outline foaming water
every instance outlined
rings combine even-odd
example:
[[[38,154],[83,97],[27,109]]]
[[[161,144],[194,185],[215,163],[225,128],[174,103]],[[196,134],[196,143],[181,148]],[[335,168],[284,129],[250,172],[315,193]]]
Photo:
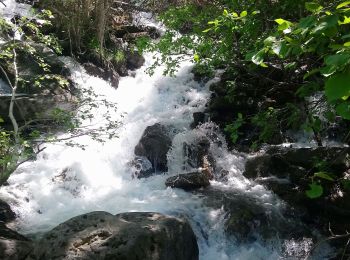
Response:
[[[242,194],[257,201],[269,211],[279,212],[286,206],[273,194],[260,185],[251,182],[241,174],[244,169],[245,155],[229,153],[223,137],[213,123],[204,124],[196,129],[189,129],[193,113],[203,111],[210,96],[209,85],[219,79],[215,78],[205,85],[193,81],[192,66],[191,62],[182,62],[176,77],[162,77],[163,68],[158,68],[152,78],[144,72],[146,67],[150,65],[155,54],[146,54],[146,64],[132,75],[121,79],[118,89],[111,87],[109,83],[101,79],[89,76],[81,66],[69,58],[61,58],[71,69],[73,79],[81,89],[90,90],[97,94],[96,99],[104,98],[117,104],[118,110],[110,113],[111,119],[121,121],[121,127],[117,130],[119,138],[108,140],[103,144],[87,136],[76,138],[75,142],[85,146],[85,150],[68,146],[63,143],[47,144],[45,149],[35,161],[25,163],[10,177],[8,186],[1,187],[0,196],[7,201],[18,215],[16,226],[19,231],[28,234],[36,234],[47,231],[70,218],[84,213],[99,210],[117,213],[132,211],[153,211],[187,218],[196,233],[200,250],[200,260],[261,259],[299,259],[298,255],[310,249],[310,241],[281,241],[277,238],[268,243],[264,243],[260,240],[244,243],[227,237],[224,232],[224,225],[227,214],[221,205],[209,206],[205,202],[205,197],[199,193],[191,193],[176,189],[167,188],[164,183],[169,176],[183,171],[185,158],[183,151],[183,142],[190,143],[199,136],[207,136],[210,140],[210,150],[214,157],[219,170],[226,173],[225,180],[212,181],[211,185],[214,189]],[[173,130],[173,144],[168,156],[169,173],[162,174],[144,179],[134,179],[130,162],[134,156],[134,149],[146,127],[159,122]],[[106,110],[104,106],[99,105],[91,111],[95,115],[91,122],[86,119],[86,125],[99,126],[104,124]],[[324,247],[317,259],[326,259],[330,248]],[[4,1],[12,8],[14,1]],[[65,133],[57,137],[66,137]]]

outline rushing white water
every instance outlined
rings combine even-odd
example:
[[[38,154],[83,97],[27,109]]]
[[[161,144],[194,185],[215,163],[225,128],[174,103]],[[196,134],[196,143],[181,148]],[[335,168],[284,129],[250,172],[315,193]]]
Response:
[[[108,140],[104,145],[86,136],[80,137],[75,141],[86,146],[85,150],[60,144],[46,144],[46,150],[39,154],[37,160],[23,164],[9,179],[9,185],[0,188],[0,197],[9,202],[19,217],[15,226],[22,232],[28,234],[34,234],[46,231],[74,216],[91,211],[101,210],[116,213],[131,211],[154,211],[167,214],[186,217],[190,222],[197,236],[200,249],[200,259],[205,260],[230,259],[286,259],[285,255],[293,256],[287,259],[296,259],[298,255],[310,248],[310,241],[281,241],[277,238],[268,245],[259,241],[243,244],[227,238],[224,232],[224,223],[226,214],[221,206],[213,207],[206,206],[202,196],[175,189],[167,188],[164,183],[168,176],[179,172],[183,167],[183,142],[189,142],[200,135],[212,136],[211,150],[219,167],[228,171],[227,181],[214,181],[210,184],[217,189],[234,191],[257,200],[269,210],[277,211],[284,207],[283,203],[262,186],[251,182],[242,176],[244,165],[244,157],[228,152],[223,137],[218,133],[213,124],[205,124],[196,130],[189,130],[193,112],[203,111],[210,95],[209,86],[215,79],[205,85],[201,85],[193,80],[190,62],[183,62],[175,78],[161,76],[164,68],[158,68],[152,78],[143,71],[151,64],[153,54],[146,54],[146,65],[138,70],[133,77],[122,78],[118,89],[114,89],[106,81],[88,75],[81,66],[68,58],[63,59],[71,69],[73,79],[82,90],[92,88],[96,94],[105,96],[109,101],[117,103],[118,111],[111,114],[111,118],[121,120],[122,125],[118,131],[118,139]],[[129,163],[134,158],[134,148],[146,127],[158,122],[172,126],[175,135],[172,148],[168,155],[169,173],[150,177],[146,179],[132,179],[133,171]],[[105,108],[101,106],[92,111],[94,115],[93,124],[98,125],[104,121]],[[326,248],[317,259],[327,258],[328,248]],[[6,3],[14,2],[7,0]]]

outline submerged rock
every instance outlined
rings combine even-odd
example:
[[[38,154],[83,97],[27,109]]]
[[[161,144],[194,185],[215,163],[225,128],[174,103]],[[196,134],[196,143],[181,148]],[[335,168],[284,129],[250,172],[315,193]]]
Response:
[[[183,174],[178,174],[180,175],[173,176],[167,179],[165,185],[169,187],[176,188],[180,188],[186,190],[191,190],[209,186],[210,185],[208,173],[204,171],[198,171],[200,172],[195,172]]]
[[[194,260],[198,259],[198,247],[195,235],[187,221],[177,218],[156,213],[146,212],[134,212],[115,215],[105,212],[93,212],[75,217],[61,224],[46,234],[37,244],[31,257],[34,259],[90,259],[147,260]]]
[[[153,125],[146,128],[139,142],[135,148],[134,152],[136,156],[143,156],[147,158],[151,162],[152,166],[152,172],[163,171],[168,171],[167,162],[167,154],[171,146],[172,142],[170,138],[166,127],[158,123]]]

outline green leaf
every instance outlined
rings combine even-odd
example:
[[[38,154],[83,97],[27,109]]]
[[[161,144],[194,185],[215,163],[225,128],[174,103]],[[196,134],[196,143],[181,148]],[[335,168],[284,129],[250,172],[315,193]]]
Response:
[[[345,43],[344,44],[345,47],[350,47],[350,42],[347,42]]]
[[[316,74],[316,73],[320,72],[320,70],[316,68],[317,69],[313,69],[305,74],[303,77],[304,81],[305,80],[311,76]]]
[[[194,61],[198,63],[200,60],[200,58],[198,54],[197,53],[193,55],[195,56],[193,57]]]
[[[344,102],[337,105],[336,110],[337,114],[341,116],[341,117],[345,119],[350,120],[350,103],[348,102]]]
[[[265,53],[265,49],[263,49],[259,51],[252,56],[251,61],[257,65],[261,65],[262,62],[263,64]]]
[[[4,123],[4,120],[1,116],[0,119],[0,123]]]
[[[341,3],[336,7],[336,9],[340,9],[341,8],[349,5],[350,3],[350,1],[346,1]]]
[[[313,15],[300,19],[298,26],[299,28],[306,29],[310,29],[310,27],[314,25],[317,21],[317,18],[314,16]]]
[[[350,94],[350,74],[344,73],[340,74],[337,74],[331,77],[326,81],[325,86],[325,93],[329,101],[333,101],[339,99],[340,99],[345,96],[349,96]]]
[[[281,18],[277,18],[279,19],[275,19],[275,22],[279,24],[278,29],[279,31],[283,31],[289,28],[293,25],[293,23],[283,19]]]
[[[305,4],[305,8],[309,11],[314,12],[312,13],[317,12],[318,12],[323,9],[323,7],[317,3],[315,2],[306,2]]]
[[[344,21],[340,21],[340,19],[338,23],[340,25],[349,24],[350,22],[350,17],[344,16]]]
[[[328,77],[334,74],[337,70],[336,66],[332,65],[327,65],[329,66],[326,66],[320,69],[320,72],[323,76]]]
[[[316,172],[315,174],[314,172],[314,177],[318,177],[319,178],[331,181],[334,181],[334,177],[333,179],[327,172]]]
[[[284,23],[290,23],[288,21],[281,18],[277,18],[279,19],[275,19],[275,22],[279,24],[280,25]]]
[[[327,56],[325,57],[325,61],[326,65],[342,66],[347,65],[350,61],[350,54],[340,53],[338,54]]]
[[[313,183],[309,184],[310,189],[306,191],[306,195],[310,198],[312,199],[319,198],[321,195],[322,197],[323,191],[323,187],[321,185]]]
[[[240,14],[241,19],[242,18],[247,16],[248,12],[246,11],[242,11]]]
[[[227,14],[229,14],[227,10],[225,9],[223,12],[223,14],[225,17],[229,15]]]

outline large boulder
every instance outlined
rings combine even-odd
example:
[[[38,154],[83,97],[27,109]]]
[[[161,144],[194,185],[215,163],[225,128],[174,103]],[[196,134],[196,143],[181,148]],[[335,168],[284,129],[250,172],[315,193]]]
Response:
[[[194,260],[198,259],[198,247],[195,236],[189,224],[185,220],[156,213],[146,212],[134,212],[115,215],[105,212],[93,212],[75,217],[61,224],[44,235],[42,239],[38,242],[32,255],[32,259],[91,259],[146,260]]]
[[[29,255],[33,248],[33,245],[31,241],[25,237],[14,231],[8,228],[2,223],[0,221],[0,259],[7,260],[24,260]]]
[[[174,188],[180,188],[186,190],[192,190],[200,188],[209,186],[210,182],[209,181],[210,177],[206,171],[197,171],[199,172],[195,172],[183,174],[179,174],[175,176],[169,177],[166,181],[166,186]]]
[[[152,166],[152,172],[162,172],[168,170],[167,163],[167,154],[171,146],[172,142],[171,138],[170,138],[166,127],[158,123],[153,125],[146,128],[139,142],[135,147],[134,152],[136,156],[142,156],[147,158],[151,162]]]

